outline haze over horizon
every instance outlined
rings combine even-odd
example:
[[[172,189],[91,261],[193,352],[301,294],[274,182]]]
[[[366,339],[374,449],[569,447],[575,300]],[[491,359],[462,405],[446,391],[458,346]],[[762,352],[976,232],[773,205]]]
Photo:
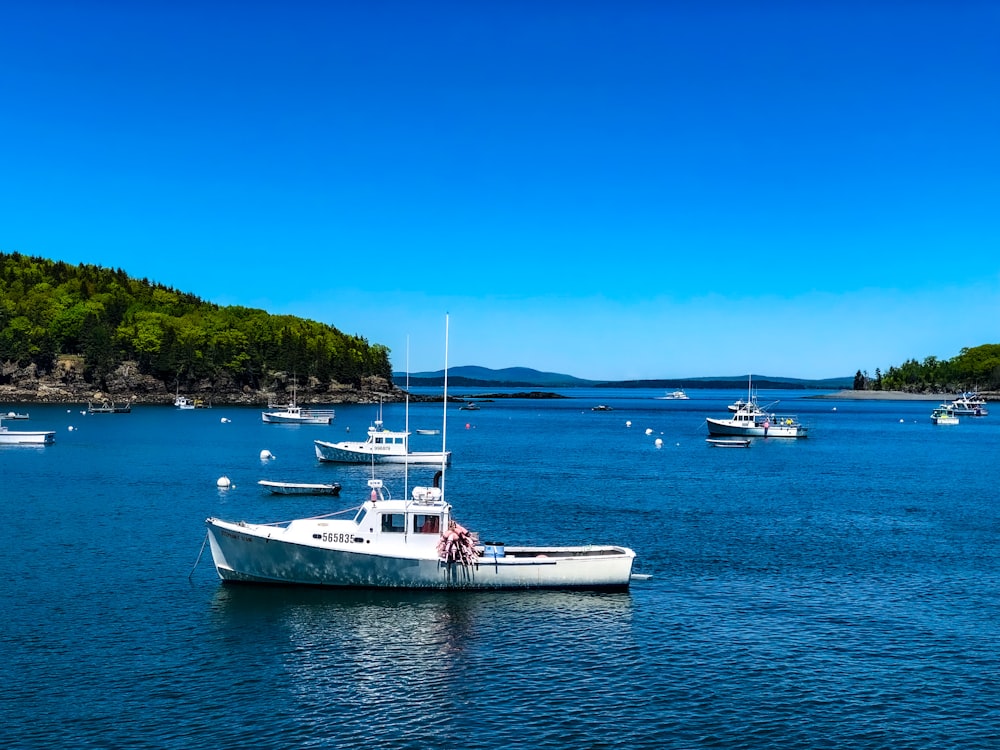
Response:
[[[391,348],[394,371],[437,371],[445,367],[445,315],[449,315],[448,362],[533,369],[601,381],[686,378],[699,373],[766,373],[801,379],[836,378],[1000,341],[1000,138],[1000,4],[985,2],[759,3],[457,2],[285,3],[85,3],[58,1],[6,7],[0,73],[6,116],[0,119],[4,179],[0,184],[0,250],[121,269],[222,305],[241,305],[318,320]]]

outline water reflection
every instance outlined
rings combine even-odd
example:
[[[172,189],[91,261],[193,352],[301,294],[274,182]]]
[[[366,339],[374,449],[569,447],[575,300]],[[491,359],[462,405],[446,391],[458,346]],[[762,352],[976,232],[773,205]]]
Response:
[[[279,703],[296,706],[295,724],[308,725],[334,714],[339,741],[364,742],[371,738],[373,711],[399,734],[444,742],[455,735],[454,717],[468,713],[467,701],[472,693],[488,690],[492,701],[510,701],[517,693],[510,676],[533,662],[533,670],[564,669],[578,657],[629,636],[634,605],[630,593],[554,592],[476,592],[329,590],[252,586],[220,586],[211,601],[211,623],[233,662],[247,658],[267,660],[261,671],[281,674],[283,679],[269,683],[268,689],[285,694]],[[543,662],[539,661],[540,644],[545,644]]]

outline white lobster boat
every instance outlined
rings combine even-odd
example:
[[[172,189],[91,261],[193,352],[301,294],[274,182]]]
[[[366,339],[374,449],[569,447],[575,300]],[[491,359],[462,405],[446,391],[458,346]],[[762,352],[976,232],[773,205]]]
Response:
[[[483,541],[456,522],[444,492],[445,469],[451,453],[444,451],[447,403],[447,342],[441,452],[437,453],[438,469],[432,486],[416,486],[409,497],[394,498],[379,478],[368,479],[369,495],[360,506],[336,513],[271,524],[226,521],[212,516],[206,520],[207,538],[217,573],[222,581],[331,587],[484,590],[511,589],[574,589],[627,590],[636,553],[627,547],[607,545],[523,547]],[[403,464],[416,463],[406,451],[406,434],[381,430],[381,418],[369,431],[369,446],[360,458],[379,463],[372,437],[387,434],[399,437],[393,457],[403,456]]]
[[[0,445],[49,445],[55,443],[55,431],[29,431],[11,430],[6,426],[2,424],[3,420],[9,417],[3,416],[0,419]]]
[[[808,434],[808,428],[799,422],[795,415],[777,414],[768,410],[778,402],[761,407],[752,391],[752,386],[748,384],[748,398],[745,402],[739,401],[727,408],[734,413],[724,418],[706,418],[706,423],[710,436],[805,438]]]
[[[450,451],[410,451],[409,446],[410,434],[408,430],[389,430],[384,427],[382,419],[382,407],[380,403],[378,417],[368,429],[366,441],[344,441],[336,443],[319,440],[313,441],[317,459],[323,462],[377,464],[439,465],[447,466],[451,464],[452,455]]]
[[[262,412],[262,419],[263,423],[282,424],[319,424],[328,425],[332,423],[335,417],[334,410],[309,409],[300,407],[295,404],[289,404],[282,407],[271,407],[279,410],[267,412]]]
[[[216,570],[222,581],[336,587],[485,590],[554,588],[560,589],[626,590],[630,584],[635,551],[621,546],[528,547],[479,542],[478,537],[454,522],[451,505],[445,502],[442,487],[414,487],[410,498],[393,499],[380,479],[370,479],[370,496],[346,518],[332,514],[269,525],[207,518],[208,541]]]

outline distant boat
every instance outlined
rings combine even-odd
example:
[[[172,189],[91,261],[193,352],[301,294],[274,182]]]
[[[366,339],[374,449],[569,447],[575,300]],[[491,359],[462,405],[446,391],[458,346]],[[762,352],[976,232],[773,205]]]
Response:
[[[607,406],[609,405],[600,404],[599,405],[592,407],[592,411],[612,411],[614,407]]]
[[[473,402],[469,402],[458,408],[461,410],[480,410],[479,406]]]
[[[972,392],[965,392],[960,396],[953,400],[950,405],[955,415],[968,416],[988,416],[988,411],[985,400],[978,393]]]
[[[748,387],[748,399],[728,418],[707,418],[706,422],[710,436],[768,437],[797,438],[807,437],[808,428],[801,424],[794,415],[782,415],[768,411],[777,401],[764,407],[759,406],[753,393],[751,383]]]
[[[323,410],[303,408],[297,405],[296,396],[296,390],[293,384],[292,400],[286,405],[269,404],[269,409],[275,410],[262,413],[262,421],[266,423],[279,424],[319,424],[328,425],[332,423],[335,417],[335,410]]]
[[[54,443],[55,435],[55,431],[22,431],[10,430],[1,422],[8,417],[0,417],[0,444],[7,445],[49,445]]]
[[[689,399],[689,396],[685,393],[683,389],[679,389],[661,396],[654,397],[658,400],[684,400]]]
[[[414,452],[409,450],[409,432],[384,429],[382,418],[382,408],[380,404],[378,417],[369,428],[366,441],[346,441],[335,443],[319,440],[314,441],[315,452],[318,459],[325,462],[351,463],[443,464],[451,465],[451,451],[434,451]]]
[[[745,448],[750,447],[751,441],[749,438],[707,438],[706,442],[715,447],[730,448],[738,447],[739,448]]]
[[[339,496],[342,486],[338,483],[299,483],[259,480],[258,485],[267,490],[272,494],[291,495],[326,495]]]
[[[931,419],[932,423],[942,425],[950,425],[959,424],[959,417],[955,414],[954,410],[950,404],[942,404],[932,410]]]
[[[11,411],[1,417],[0,418],[10,420],[29,420],[29,413],[19,413]]]
[[[185,396],[176,395],[174,405],[177,409],[185,410],[192,410],[196,408],[194,401]]]
[[[131,413],[131,403],[127,402],[123,405],[118,405],[109,400],[103,400],[100,404],[95,406],[92,402],[88,402],[88,406],[87,411],[92,414]]]
[[[440,430],[436,429],[416,429],[415,433],[419,435],[436,435],[440,434]]]

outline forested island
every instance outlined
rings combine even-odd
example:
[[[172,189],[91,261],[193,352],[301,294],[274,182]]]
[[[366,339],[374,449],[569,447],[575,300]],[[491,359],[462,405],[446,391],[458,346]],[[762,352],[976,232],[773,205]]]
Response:
[[[141,403],[170,403],[178,393],[212,403],[261,404],[273,399],[286,401],[293,388],[301,403],[352,403],[402,399],[404,393],[394,386],[388,348],[320,322],[239,306],[220,306],[152,281],[132,278],[125,271],[86,264],[77,265],[14,253],[0,253],[0,402],[70,403],[105,398]],[[973,390],[994,394],[1000,389],[1000,343],[962,349],[953,359],[910,360],[874,374],[858,369],[852,387],[857,392],[952,393]],[[573,378],[581,384],[603,387],[665,387],[666,381],[593,382]],[[794,384],[784,380],[772,385],[755,381],[758,387],[817,387],[817,382]],[[696,387],[724,387],[717,378],[698,378]],[[496,382],[470,380],[466,385],[497,386]]]
[[[970,391],[993,392],[1000,390],[1000,344],[986,344],[980,346],[962,349],[958,355],[950,359],[942,360],[932,356],[926,358],[921,362],[911,359],[898,366],[890,366],[884,374],[878,367],[873,377],[866,371],[857,370],[854,380],[854,391],[899,391],[913,393],[950,393]]]
[[[293,386],[302,403],[370,401],[382,392],[395,396],[388,348],[315,321],[238,306],[220,306],[147,279],[133,279],[125,271],[84,264],[76,265],[13,253],[0,253],[0,401],[72,402],[104,397],[151,403],[169,403],[178,391],[219,403],[262,403],[271,398],[286,398]]]

